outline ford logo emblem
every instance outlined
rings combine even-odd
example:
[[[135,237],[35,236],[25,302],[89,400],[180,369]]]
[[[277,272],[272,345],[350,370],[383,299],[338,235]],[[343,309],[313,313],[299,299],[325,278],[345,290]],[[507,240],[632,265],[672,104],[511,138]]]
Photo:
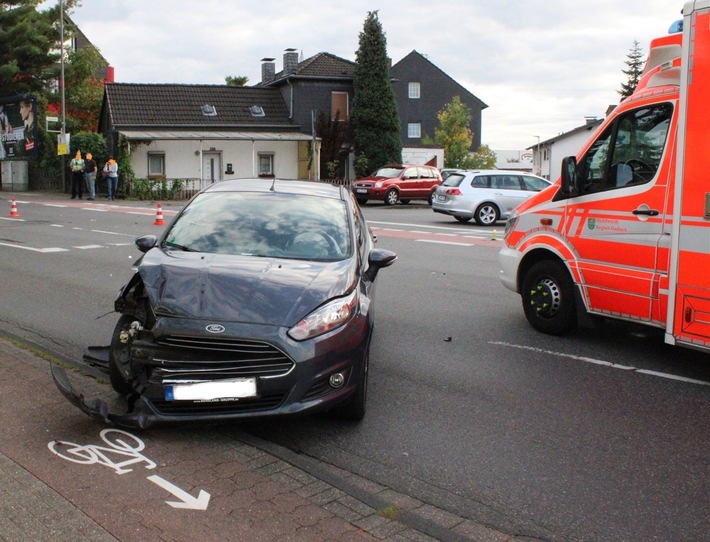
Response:
[[[217,334],[218,333],[222,333],[225,331],[225,327],[223,325],[217,324],[211,324],[205,327],[206,331]]]

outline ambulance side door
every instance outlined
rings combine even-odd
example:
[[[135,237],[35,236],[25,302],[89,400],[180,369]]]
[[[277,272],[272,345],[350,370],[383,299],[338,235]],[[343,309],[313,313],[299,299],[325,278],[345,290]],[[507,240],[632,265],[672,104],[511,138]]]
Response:
[[[580,194],[568,199],[566,207],[566,235],[577,252],[577,266],[584,296],[590,312],[647,322],[653,319],[653,307],[658,298],[659,274],[667,273],[667,269],[657,269],[659,243],[664,234],[670,159],[664,159],[664,153],[670,153],[668,142],[673,118],[673,103],[663,102],[638,107],[621,114],[605,128],[580,159],[576,172]]]

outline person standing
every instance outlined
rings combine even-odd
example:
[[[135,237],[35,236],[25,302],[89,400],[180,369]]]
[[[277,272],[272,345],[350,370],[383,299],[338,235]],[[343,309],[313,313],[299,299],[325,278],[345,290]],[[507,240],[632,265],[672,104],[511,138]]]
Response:
[[[109,158],[105,165],[103,170],[106,174],[107,183],[108,189],[108,199],[114,201],[115,201],[115,198],[118,185],[118,166],[113,156],[109,156]]]
[[[97,169],[97,164],[93,159],[91,153],[87,153],[84,165],[84,174],[88,195],[87,200],[95,200],[95,185]]]
[[[81,151],[77,150],[75,157],[70,162],[69,166],[72,172],[71,181],[71,199],[75,199],[78,195],[78,199],[82,199],[83,192],[85,163],[81,156]]]

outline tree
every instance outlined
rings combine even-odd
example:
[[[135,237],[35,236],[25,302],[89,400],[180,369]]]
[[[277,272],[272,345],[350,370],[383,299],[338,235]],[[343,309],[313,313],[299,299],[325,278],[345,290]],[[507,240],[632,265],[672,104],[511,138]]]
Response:
[[[242,87],[246,85],[248,81],[248,76],[226,76],[225,81],[227,86]]]
[[[400,162],[402,146],[400,135],[400,125],[394,92],[391,85],[388,58],[386,48],[386,39],[376,11],[369,12],[359,37],[359,47],[356,53],[356,65],[353,78],[354,95],[351,119],[356,160],[356,175],[361,176],[366,175],[376,168],[389,162]]]
[[[496,153],[487,145],[481,145],[473,155],[471,159],[470,165],[468,165],[468,169],[494,169],[496,162]]]
[[[461,100],[459,96],[455,96],[437,115],[439,126],[435,131],[434,140],[444,148],[445,161],[444,166],[448,168],[454,168],[471,169],[472,159],[469,150],[473,141],[473,134],[470,128],[471,115],[470,110]]]
[[[59,40],[59,31],[55,23],[58,19],[58,7],[45,11],[36,11],[41,0],[3,0],[0,4],[0,96],[9,96],[44,92],[52,79],[57,78],[59,54],[52,52]]]
[[[622,100],[632,95],[640,79],[644,64],[644,55],[640,43],[635,39],[625,62],[628,67],[628,70],[621,70],[628,78],[626,83],[622,83],[621,89],[617,91]]]
[[[98,50],[93,47],[86,47],[71,52],[68,56],[65,68],[65,94],[66,100],[69,132],[90,131],[97,129],[104,90],[104,80],[97,76],[101,68],[105,66],[105,61]]]

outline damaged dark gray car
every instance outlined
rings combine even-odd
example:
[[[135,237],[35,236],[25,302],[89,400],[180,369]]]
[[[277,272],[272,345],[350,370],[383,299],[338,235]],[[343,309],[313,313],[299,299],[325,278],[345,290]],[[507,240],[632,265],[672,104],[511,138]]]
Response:
[[[108,349],[94,349],[84,359],[100,366],[103,362],[114,390],[127,398],[127,411],[112,413],[103,399],[86,400],[72,385],[64,370],[54,365],[52,372],[57,386],[70,401],[90,415],[124,427],[145,427],[169,422],[222,421],[265,416],[278,416],[333,410],[346,419],[361,420],[366,410],[369,351],[374,321],[374,282],[379,270],[394,263],[396,254],[374,247],[375,240],[349,190],[320,183],[293,181],[238,180],[217,183],[194,197],[160,237],[145,236],[135,240],[143,255],[132,278],[121,290],[114,305],[120,315]]]

